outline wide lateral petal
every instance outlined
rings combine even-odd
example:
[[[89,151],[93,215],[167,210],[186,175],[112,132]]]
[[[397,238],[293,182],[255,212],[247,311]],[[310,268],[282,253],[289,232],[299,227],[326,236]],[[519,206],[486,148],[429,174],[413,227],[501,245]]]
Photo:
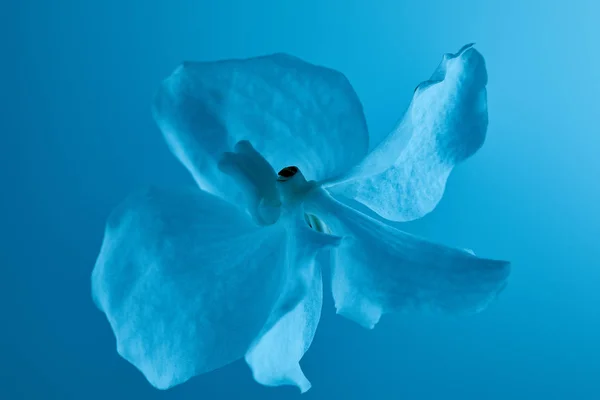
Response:
[[[471,250],[457,249],[429,242],[373,219],[335,200],[324,190],[317,190],[306,203],[307,211],[324,221],[333,233],[347,237],[339,248],[335,249],[335,258],[332,270],[332,288],[336,307],[339,313],[371,329],[384,313],[395,312],[405,309],[426,307],[447,312],[480,312],[491,302],[505,286],[510,269],[509,262],[476,257]]]
[[[287,273],[285,229],[280,224],[258,228],[245,213],[216,196],[192,187],[176,191],[149,189],[132,195],[114,211],[108,222],[103,243],[92,276],[92,291],[95,302],[106,315],[115,335],[119,354],[139,369],[153,386],[164,389],[181,383],[196,375],[216,369],[243,357],[264,327],[281,295],[281,283]]]

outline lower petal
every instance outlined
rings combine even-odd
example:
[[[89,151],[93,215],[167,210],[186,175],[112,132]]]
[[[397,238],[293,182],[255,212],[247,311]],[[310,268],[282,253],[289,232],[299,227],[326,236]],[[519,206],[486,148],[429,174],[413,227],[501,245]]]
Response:
[[[246,361],[252,370],[254,378],[259,383],[269,386],[295,385],[304,393],[312,386],[300,368],[299,362],[312,343],[320,317],[323,299],[321,274],[319,268],[313,268],[311,283],[304,298],[293,310],[286,314],[270,329],[265,333],[246,355]]]
[[[451,248],[424,240],[382,223],[338,202],[323,190],[318,190],[307,203],[307,211],[316,215],[325,222],[335,234],[347,236],[344,242],[335,252],[335,261],[332,270],[332,288],[336,307],[339,313],[368,328],[373,328],[383,313],[399,311],[411,307],[427,307],[448,312],[478,312],[484,309],[498,294],[505,287],[510,268],[509,262],[478,258],[470,251]]]
[[[174,192],[152,189],[131,196],[110,216],[101,250],[92,275],[92,290],[95,302],[106,315],[115,334],[118,353],[139,369],[153,386],[163,389],[182,383],[196,375],[216,369],[243,357],[263,328],[280,296],[282,281],[286,272],[285,231],[280,225],[258,228],[245,213],[221,199],[195,188]]]

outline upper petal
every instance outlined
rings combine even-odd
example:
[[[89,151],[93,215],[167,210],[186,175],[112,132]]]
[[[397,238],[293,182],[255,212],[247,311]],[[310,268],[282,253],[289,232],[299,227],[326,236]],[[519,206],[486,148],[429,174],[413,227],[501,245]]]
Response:
[[[457,54],[446,54],[431,78],[418,86],[409,107],[397,128],[386,137],[348,176],[331,184],[330,191],[336,194],[356,199],[387,219],[398,221],[405,221],[417,219],[432,211],[442,198],[447,179],[454,166],[473,155],[484,143],[488,122],[486,92],[487,76],[484,57],[470,45],[466,45]]]
[[[278,224],[260,229],[241,210],[217,197],[193,187],[185,190],[171,191],[152,189],[132,195],[112,214],[107,225],[105,236],[92,276],[92,289],[95,302],[106,315],[116,337],[118,353],[136,366],[155,387],[164,389],[183,382],[195,375],[210,371],[242,358],[268,321],[281,292],[281,283],[286,273],[285,232]]]
[[[285,54],[276,54],[268,56],[212,62],[183,63],[162,84],[154,101],[154,116],[171,149],[192,174],[202,188],[237,203],[241,198],[240,189],[232,183],[231,178],[220,173],[217,165],[223,153],[231,151],[236,143],[246,139],[277,170],[293,164],[303,170],[308,179],[321,180],[337,178],[354,166],[365,156],[368,148],[368,135],[361,103],[349,82],[340,72],[312,64]]]
[[[373,327],[384,313],[397,311],[410,307],[426,307],[451,312],[477,312],[483,310],[505,286],[510,269],[509,262],[480,258],[467,250],[451,248],[424,240],[384,224],[338,202],[322,190],[316,192],[307,203],[308,210],[323,220],[335,234],[347,236],[346,243],[335,249],[335,261],[332,268],[332,286],[334,299],[339,313],[369,328]]]

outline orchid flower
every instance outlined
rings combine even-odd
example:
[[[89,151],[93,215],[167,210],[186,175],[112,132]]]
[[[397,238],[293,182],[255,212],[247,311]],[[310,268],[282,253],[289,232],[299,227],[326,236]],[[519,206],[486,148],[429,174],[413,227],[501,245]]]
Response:
[[[448,177],[454,166],[473,155],[483,144],[487,130],[486,70],[483,56],[469,44],[455,54],[446,54],[430,79],[418,84],[407,112],[396,128],[372,152],[362,105],[344,74],[285,54],[212,62],[183,63],[163,82],[154,100],[153,113],[171,151],[190,172],[198,186],[169,191],[153,188],[134,193],[110,215],[92,278],[93,301],[105,314],[116,337],[118,353],[140,370],[152,385],[162,390],[244,358],[257,382],[267,386],[296,385],[303,393],[311,386],[298,364],[311,344],[320,319],[323,296],[322,269],[316,258],[321,253],[329,254],[333,298],[338,314],[372,329],[383,314],[411,308],[426,308],[455,313],[482,311],[504,287],[510,270],[507,262],[476,257],[472,251],[431,243],[381,221],[410,221],[431,213],[442,197]],[[373,218],[347,205],[355,199],[383,218]]]

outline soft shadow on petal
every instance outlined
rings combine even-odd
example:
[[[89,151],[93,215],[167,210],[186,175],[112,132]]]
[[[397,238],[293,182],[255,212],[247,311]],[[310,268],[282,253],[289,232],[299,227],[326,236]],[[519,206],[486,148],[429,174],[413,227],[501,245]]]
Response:
[[[384,224],[338,202],[323,190],[316,190],[306,204],[307,211],[316,215],[326,223],[335,234],[349,236],[335,252],[335,260],[332,271],[332,290],[338,313],[368,328],[373,328],[383,313],[399,311],[403,309],[426,307],[447,312],[478,312],[484,309],[499,293],[505,286],[510,270],[509,262],[481,258],[474,256],[471,251],[451,248],[429,242]]]
[[[354,199],[364,204],[386,219],[397,221],[407,221],[419,218],[432,211],[441,199],[444,192],[447,179],[454,166],[472,156],[484,143],[488,122],[486,93],[487,75],[484,57],[470,45],[466,45],[457,54],[446,54],[431,78],[418,86],[409,107],[397,128],[386,137],[364,160],[345,177],[328,185],[331,192]]]
[[[285,230],[280,225],[258,228],[245,213],[220,198],[193,187],[177,191],[151,189],[131,195],[110,217],[101,249],[92,276],[92,291],[95,302],[106,315],[115,334],[118,353],[139,369],[153,386],[163,389],[182,383],[195,375],[210,371],[242,358],[271,317],[273,307],[279,301],[282,282],[287,273]]]
[[[258,153],[248,141],[240,141],[234,147],[234,152],[225,152],[219,161],[218,166],[222,172],[232,177],[245,194],[248,211],[258,225],[270,225],[275,223],[278,219],[281,213],[281,201],[276,182],[277,175],[270,164]]]
[[[231,177],[223,175],[216,166],[222,154],[231,151],[236,143],[247,139],[276,171],[291,165],[299,167],[311,181],[338,178],[365,157],[368,149],[368,133],[361,103],[349,82],[341,72],[315,65],[284,53],[245,59],[236,59],[213,62],[187,62],[178,67],[162,84],[155,98],[153,109],[155,118],[170,148],[191,173],[202,188],[235,203],[244,200],[240,190],[233,182]]]
[[[298,219],[299,224],[288,231],[288,259],[293,267],[289,269],[289,282],[273,312],[272,317],[255,343],[245,357],[246,361],[252,370],[254,378],[260,383],[269,386],[292,385],[297,386],[303,394],[312,386],[300,368],[299,362],[312,343],[320,317],[322,305],[322,287],[321,270],[315,262],[315,257],[319,251],[340,245],[340,238],[320,233],[310,230],[304,225],[304,221]],[[297,293],[301,293],[302,296],[298,302]],[[302,285],[296,289],[294,285]]]

